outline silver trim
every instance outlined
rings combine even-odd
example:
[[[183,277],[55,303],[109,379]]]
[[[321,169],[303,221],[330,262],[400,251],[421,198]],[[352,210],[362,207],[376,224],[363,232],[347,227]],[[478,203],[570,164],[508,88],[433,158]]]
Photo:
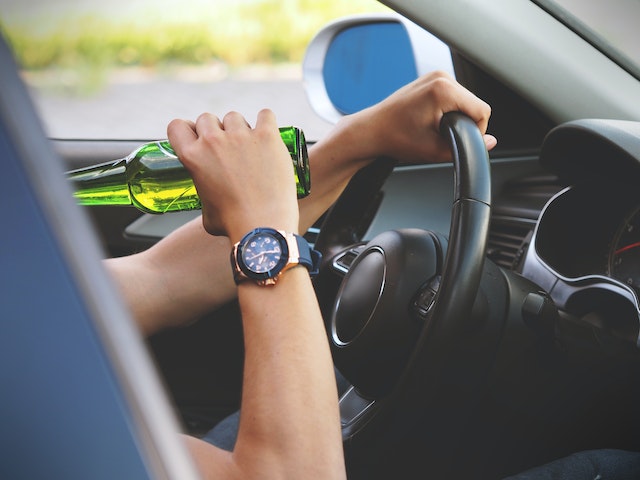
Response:
[[[345,275],[349,272],[350,268],[345,267],[339,263],[342,259],[351,254],[354,255],[354,261],[349,265],[352,265],[360,254],[364,251],[365,245],[363,244],[358,247],[351,248],[338,255],[333,259],[332,264],[332,268],[336,271],[341,273]]]
[[[383,272],[381,282],[376,300],[376,304],[369,314],[369,316],[361,329],[351,340],[344,342],[339,338],[336,327],[336,313],[340,307],[341,301],[344,297],[343,293],[349,278],[349,273],[344,279],[339,288],[331,314],[330,330],[333,341],[339,347],[347,346],[357,339],[362,333],[371,320],[378,306],[381,297],[385,288],[387,280],[387,264],[385,251],[379,245],[363,249],[357,256],[352,265],[354,267],[368,255],[372,253],[377,253],[381,255],[383,259]],[[350,267],[349,272],[353,271]]]
[[[369,400],[359,395],[352,385],[341,397],[339,400],[341,423],[343,428],[353,423],[365,414],[368,410],[372,408],[376,402],[375,400]],[[356,405],[357,402],[360,405]]]

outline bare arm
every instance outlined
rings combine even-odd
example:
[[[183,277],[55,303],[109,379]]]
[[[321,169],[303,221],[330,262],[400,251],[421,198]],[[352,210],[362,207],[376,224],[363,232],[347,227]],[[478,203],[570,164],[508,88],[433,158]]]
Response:
[[[187,439],[205,478],[345,478],[337,395],[330,352],[322,320],[308,272],[304,267],[298,266],[284,273],[275,286],[260,286],[250,281],[241,283],[237,288],[242,317],[245,342],[245,363],[240,426],[235,449],[231,454],[196,439]],[[203,224],[206,232],[227,235],[233,244],[255,227],[269,227],[297,233],[299,216],[292,171],[288,153],[280,140],[274,115],[268,110],[259,113],[255,129],[251,129],[238,113],[227,114],[222,123],[210,115],[202,115],[195,124],[182,121],[171,122],[168,131],[172,144],[192,175],[203,204]],[[228,258],[229,248],[223,252]]]
[[[318,311],[309,309],[316,301],[307,273],[301,268],[295,268],[284,275],[274,288],[285,292],[280,296],[255,286],[240,286],[238,290],[245,332],[245,364],[240,422],[237,442],[233,453],[224,452],[198,439],[187,437],[188,443],[201,470],[211,478],[269,478],[268,472],[277,472],[274,476],[284,478],[344,478],[344,464],[335,378],[325,331]],[[252,295],[250,305],[243,300]]]
[[[231,247],[228,237],[222,236],[214,236],[207,234],[203,227],[201,218],[197,218],[176,230],[146,251],[130,256],[105,260],[104,264],[111,273],[143,333],[148,335],[169,327],[184,326],[236,297],[236,289],[229,265],[229,254]]]
[[[439,123],[443,113],[452,110],[463,110],[477,122],[482,132],[486,132],[490,111],[489,107],[446,75],[438,72],[425,76],[404,87],[384,101],[368,109],[342,119],[328,135],[309,149],[313,193],[299,202],[300,219],[299,230],[304,232],[333,204],[354,174],[377,156],[385,155],[407,162],[445,161],[449,159],[448,149],[438,133]],[[184,325],[236,297],[236,290],[228,264],[229,242],[227,238],[207,235],[199,218],[171,234],[149,250],[133,256],[106,261],[107,268],[112,272],[143,331],[149,333],[171,326]],[[488,148],[495,146],[495,138],[486,136]]]

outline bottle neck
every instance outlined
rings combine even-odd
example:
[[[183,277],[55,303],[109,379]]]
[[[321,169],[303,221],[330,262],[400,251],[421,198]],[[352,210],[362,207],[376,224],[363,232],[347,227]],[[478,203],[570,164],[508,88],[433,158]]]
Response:
[[[74,183],[74,196],[80,205],[131,205],[132,203],[126,177],[126,170],[127,158],[113,161],[86,168],[75,170],[67,173],[67,179]]]

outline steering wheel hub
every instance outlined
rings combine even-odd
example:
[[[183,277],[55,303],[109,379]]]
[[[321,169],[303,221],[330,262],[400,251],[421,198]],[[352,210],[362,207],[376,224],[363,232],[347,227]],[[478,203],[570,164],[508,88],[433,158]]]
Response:
[[[330,327],[334,361],[343,375],[364,395],[375,398],[388,392],[396,381],[412,350],[423,322],[414,308],[397,309],[398,305],[410,305],[423,285],[438,274],[443,261],[441,239],[433,233],[415,229],[407,229],[384,232],[371,241],[353,263],[341,286],[333,310]]]

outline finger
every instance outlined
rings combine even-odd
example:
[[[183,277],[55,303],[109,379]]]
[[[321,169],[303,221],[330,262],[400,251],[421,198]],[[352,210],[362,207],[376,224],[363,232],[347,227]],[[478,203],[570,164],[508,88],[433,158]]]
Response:
[[[250,124],[247,121],[242,114],[232,111],[226,114],[223,119],[222,123],[224,130],[232,130],[237,128],[244,129],[251,128]]]
[[[498,143],[497,138],[492,135],[488,134],[484,134],[484,140],[487,150],[492,150],[497,144]]]
[[[480,99],[468,90],[464,89],[462,94],[465,96],[464,101],[460,106],[463,111],[477,124],[482,134],[486,133],[491,112],[491,109],[489,105]]]
[[[202,113],[197,119],[195,123],[195,131],[198,137],[205,136],[210,133],[214,134],[224,129],[222,122],[218,118],[218,117],[210,113]]]
[[[262,127],[269,129],[277,128],[277,124],[276,117],[273,111],[269,109],[263,109],[257,114],[256,128]]]
[[[194,122],[191,120],[181,120],[185,123],[192,129],[195,134],[195,122]]]
[[[180,157],[185,146],[193,142],[198,138],[195,129],[195,124],[192,122],[179,119],[174,119],[167,125],[167,136],[171,145],[178,156]]]
[[[475,122],[482,133],[486,133],[491,112],[491,109],[489,105],[444,72],[435,72],[428,80],[433,83],[436,100],[439,100],[443,107],[449,104],[451,110],[456,110],[464,112],[467,115]],[[440,114],[444,114],[445,108]],[[441,119],[439,117],[437,125]]]

